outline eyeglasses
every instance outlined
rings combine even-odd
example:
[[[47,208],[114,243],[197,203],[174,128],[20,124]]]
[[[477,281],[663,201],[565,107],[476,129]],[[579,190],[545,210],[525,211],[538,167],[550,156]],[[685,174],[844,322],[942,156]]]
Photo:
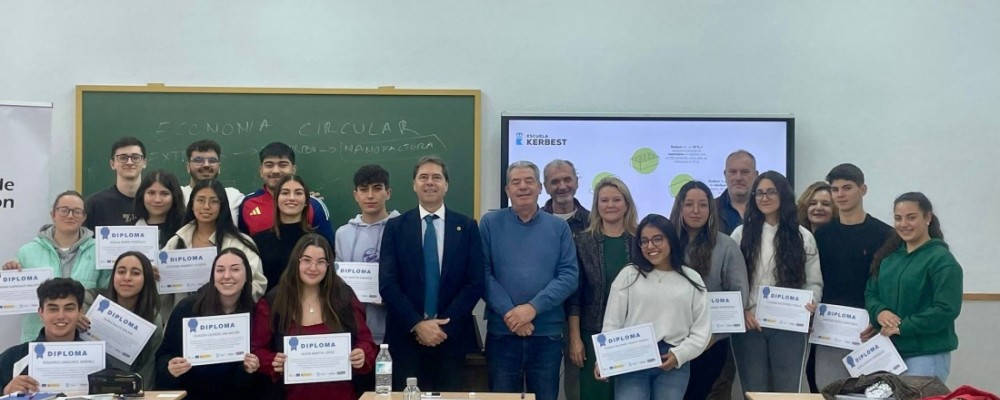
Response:
[[[656,235],[651,238],[641,238],[639,241],[639,246],[642,248],[647,247],[651,242],[654,247],[659,247],[663,245],[665,238],[663,235]]]
[[[131,154],[118,154],[114,156],[115,160],[120,163],[125,163],[130,160],[135,163],[141,162],[145,157],[144,155],[136,153]]]
[[[217,198],[212,197],[214,198],[196,198],[194,201],[195,204],[201,206],[207,205],[216,206],[220,205],[220,200]]]
[[[86,214],[85,210],[80,208],[72,208],[64,206],[56,207],[55,210],[56,214],[62,217],[69,216],[71,214],[76,217],[81,217]]]
[[[777,198],[779,192],[775,189],[768,189],[765,191],[759,191],[755,192],[755,195],[756,199],[765,199],[763,198],[772,199]]]
[[[311,266],[315,266],[321,268],[325,268],[329,266],[329,262],[324,259],[322,259],[315,261],[309,258],[303,258],[305,257],[299,259],[300,265],[308,267]]]
[[[195,157],[190,159],[189,158],[189,163],[196,164],[204,164],[206,163],[210,165],[214,165],[219,163],[220,159],[216,157]]]

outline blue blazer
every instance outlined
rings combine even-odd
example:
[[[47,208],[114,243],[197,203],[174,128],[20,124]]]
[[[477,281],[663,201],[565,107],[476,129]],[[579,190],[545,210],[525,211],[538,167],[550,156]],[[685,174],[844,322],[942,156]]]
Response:
[[[419,346],[411,329],[424,318],[424,304],[425,280],[420,213],[418,207],[388,221],[383,234],[380,252],[379,273],[380,293],[387,308],[386,339],[394,354],[401,352],[416,352]],[[444,243],[438,299],[439,319],[451,318],[443,328],[448,337],[439,347],[449,354],[465,354],[479,350],[476,338],[472,311],[482,296],[484,289],[484,258],[478,225],[475,220],[446,208],[444,223]]]

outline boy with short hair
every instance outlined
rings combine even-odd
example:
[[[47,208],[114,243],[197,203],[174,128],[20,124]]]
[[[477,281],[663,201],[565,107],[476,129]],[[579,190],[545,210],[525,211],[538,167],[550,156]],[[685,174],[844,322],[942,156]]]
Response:
[[[188,202],[193,188],[199,181],[206,180],[218,179],[221,171],[221,147],[216,141],[206,139],[193,142],[186,149],[187,170],[190,176],[189,184],[181,187],[184,203]],[[245,197],[238,189],[226,186],[225,190],[229,201],[234,223],[238,224],[239,207]]]
[[[76,331],[77,323],[82,313],[81,309],[84,296],[84,288],[81,283],[69,278],[55,278],[44,281],[36,290],[39,302],[38,312],[44,325],[34,342],[57,342],[82,341]],[[27,363],[22,362],[28,357],[29,349],[29,341],[10,347],[0,355],[0,384],[3,388],[4,396],[13,392],[30,393],[39,392],[39,383],[33,378],[27,375]],[[16,376],[13,368],[20,362],[25,366]]]
[[[354,186],[353,196],[362,212],[338,228],[335,235],[334,253],[336,262],[353,262],[378,263],[380,259],[380,248],[386,223],[401,214],[397,210],[386,211],[386,202],[391,196],[388,171],[378,165],[364,165],[356,171],[353,178]],[[384,304],[366,303],[366,322],[376,343],[384,344],[387,312]],[[362,375],[355,382],[361,392],[374,390],[374,374]]]
[[[271,228],[274,223],[274,209],[275,205],[273,194],[282,178],[296,173],[295,158],[294,150],[285,143],[273,142],[264,147],[259,153],[260,161],[259,173],[264,183],[264,187],[245,197],[239,208],[238,229],[244,233],[251,236]],[[325,204],[317,198],[310,196],[310,209],[306,217],[316,233],[322,235],[330,242],[334,241],[333,231],[329,219],[329,212]]]
[[[864,293],[874,255],[893,231],[890,226],[866,213],[863,204],[863,198],[867,192],[864,175],[860,168],[850,163],[835,166],[825,178],[831,186],[831,194],[839,212],[839,217],[818,229],[815,236],[820,258],[824,285],[822,298],[824,303],[864,309],[865,305]],[[851,351],[833,347],[818,345],[816,349],[816,384],[821,388],[836,380],[850,377],[841,360]],[[874,332],[870,326],[863,335],[870,337]]]
[[[123,137],[112,144],[109,166],[116,174],[115,184],[90,196],[85,203],[87,218],[84,225],[92,231],[96,231],[95,226],[111,226],[132,225],[136,219],[134,208],[134,199],[141,182],[143,171],[147,165],[145,145],[135,137]]]
[[[380,247],[385,226],[389,219],[401,215],[397,210],[387,211],[386,202],[391,196],[388,171],[378,165],[364,165],[356,171],[353,178],[355,187],[353,195],[360,209],[361,213],[337,229],[335,237],[335,260],[339,262],[355,262],[378,263],[380,258]],[[385,305],[368,303],[366,307],[367,321],[375,342],[379,344],[384,342],[386,313]]]

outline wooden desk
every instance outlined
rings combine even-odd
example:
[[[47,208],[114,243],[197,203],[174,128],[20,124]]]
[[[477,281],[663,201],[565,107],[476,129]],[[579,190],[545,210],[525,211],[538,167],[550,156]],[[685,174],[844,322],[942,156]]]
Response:
[[[748,400],[824,400],[823,396],[819,394],[807,393],[775,393],[753,392],[747,392],[746,395]]]
[[[442,392],[440,398],[434,399],[447,400],[451,400],[455,399],[460,400],[519,400],[522,398],[520,393],[489,393],[475,392],[474,397],[470,397],[470,392]],[[366,392],[359,400],[380,400],[374,392]],[[401,392],[391,392],[390,400],[401,400],[403,397]],[[524,395],[524,399],[529,400],[535,400],[535,394],[528,393]]]

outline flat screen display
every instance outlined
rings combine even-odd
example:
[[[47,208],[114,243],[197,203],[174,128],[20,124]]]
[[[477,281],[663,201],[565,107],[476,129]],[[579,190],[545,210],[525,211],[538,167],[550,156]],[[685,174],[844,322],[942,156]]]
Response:
[[[720,196],[726,188],[724,173],[726,157],[736,150],[746,150],[755,156],[758,172],[773,170],[783,174],[793,181],[794,117],[752,117],[616,116],[503,115],[502,119],[501,182],[506,182],[506,167],[512,162],[525,159],[534,163],[542,170],[553,159],[567,159],[575,165],[580,183],[576,197],[588,210],[593,204],[593,186],[605,176],[617,176],[628,186],[633,195],[640,218],[653,212],[669,216],[676,193],[683,184],[691,180],[701,180],[712,189],[714,198]],[[505,192],[501,190],[501,204],[505,207],[510,204]],[[550,198],[543,189],[538,202],[542,205]]]

